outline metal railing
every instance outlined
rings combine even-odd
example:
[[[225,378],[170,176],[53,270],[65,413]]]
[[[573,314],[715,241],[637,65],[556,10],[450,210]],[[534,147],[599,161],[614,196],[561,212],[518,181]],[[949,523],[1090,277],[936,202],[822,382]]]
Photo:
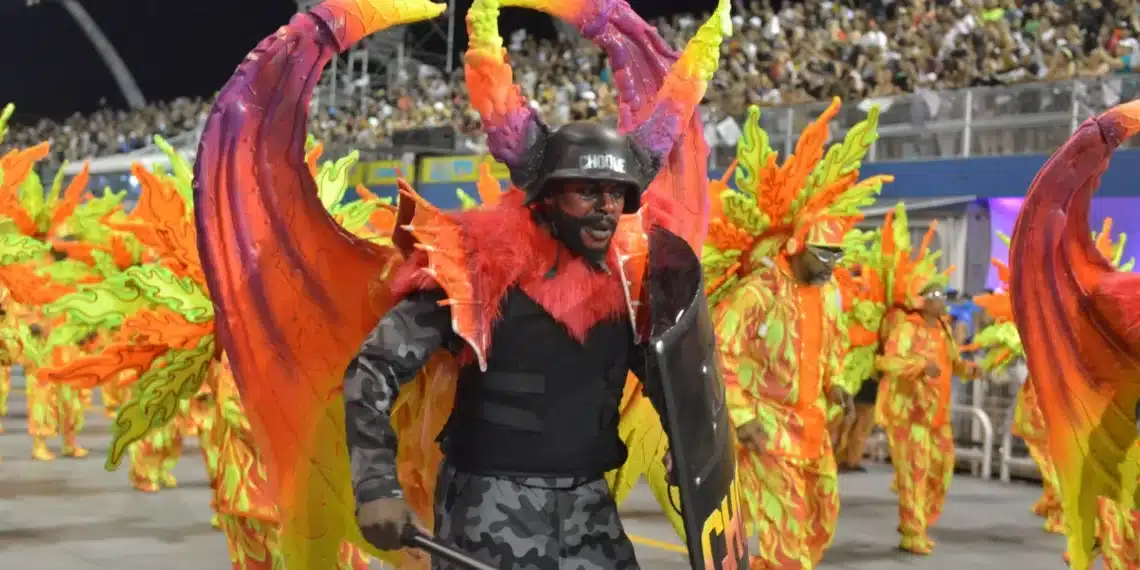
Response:
[[[924,91],[898,96],[845,104],[831,124],[831,140],[840,140],[850,128],[865,118],[871,103],[880,106],[879,136],[866,161],[922,160],[1052,153],[1087,118],[1120,103],[1140,97],[1140,75],[1131,74],[1097,78],[944,91]],[[763,109],[759,123],[769,135],[771,146],[786,156],[792,152],[801,131],[827,107],[828,101]],[[718,144],[713,147],[713,164],[722,168],[732,161],[732,146]],[[713,122],[724,119],[711,110],[706,118]]]
[[[1097,78],[944,91],[924,91],[892,97],[846,103],[831,124],[831,141],[841,140],[848,130],[866,117],[866,111],[872,104],[880,106],[879,137],[871,148],[865,162],[951,159],[990,156],[1049,154],[1064,142],[1083,120],[1122,102],[1140,97],[1140,73]],[[792,153],[801,131],[826,108],[828,101],[801,105],[763,108],[759,124],[768,133],[770,145],[786,156]],[[397,158],[415,149],[325,140],[327,157],[337,156],[359,149],[363,160]],[[720,141],[710,141],[710,166],[715,169],[727,167],[735,156],[734,146]],[[476,154],[483,152],[482,137],[460,136],[454,151],[458,154]],[[201,132],[199,128],[171,137],[170,141],[177,149],[193,149]],[[709,127],[727,118],[720,110],[711,107],[701,111]],[[1140,141],[1134,138],[1124,142],[1123,147],[1140,146]],[[156,152],[155,148],[149,147],[130,154],[137,155]],[[435,152],[447,152],[453,149],[431,149]],[[739,126],[744,117],[734,117]]]
[[[1015,443],[1017,438],[1013,434],[1013,423],[1015,406],[1010,406],[1003,426],[1003,436],[1001,445],[1000,458],[999,478],[1002,483],[1011,483],[1012,475],[1015,470],[1020,473],[1035,472],[1040,476],[1040,472],[1035,460],[1028,454],[1017,453]]]
[[[988,414],[982,408],[974,406],[953,406],[950,412],[972,416],[981,429],[981,449],[974,447],[957,447],[955,452],[958,459],[963,459],[972,463],[974,474],[985,480],[991,479],[992,473],[993,454],[995,437],[993,425]]]
[[[1087,118],[1120,103],[1140,97],[1140,74],[1130,74],[1098,78],[943,91],[921,91],[904,95],[857,102],[846,102],[830,125],[832,141],[841,139],[849,129],[865,118],[870,105],[880,106],[879,138],[871,147],[866,162],[910,160],[925,160],[1052,153]],[[829,102],[822,101],[802,105],[762,108],[760,126],[768,133],[770,145],[785,156],[791,154],[802,130],[824,111]],[[734,143],[714,140],[710,142],[710,163],[713,168],[724,168],[734,159]],[[704,120],[710,128],[729,116],[714,106],[702,110]],[[744,117],[732,117],[738,125],[743,125]],[[472,136],[468,146],[478,146],[478,140]]]

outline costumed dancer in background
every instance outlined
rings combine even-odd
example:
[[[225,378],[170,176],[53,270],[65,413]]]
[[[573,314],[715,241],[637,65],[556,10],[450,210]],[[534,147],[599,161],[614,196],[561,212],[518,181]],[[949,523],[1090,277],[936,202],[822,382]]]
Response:
[[[99,389],[100,399],[103,409],[103,415],[109,419],[113,419],[122,403],[129,399],[129,390],[117,384],[105,385]]]
[[[30,148],[13,150],[0,159],[0,242],[3,246],[0,256],[0,285],[7,289],[12,300],[23,307],[18,318],[22,323],[20,336],[28,397],[29,430],[33,443],[33,458],[40,460],[53,460],[54,454],[47,448],[46,439],[58,434],[64,438],[63,454],[79,458],[87,453],[76,442],[90,394],[80,390],[61,389],[36,377],[38,369],[49,363],[57,347],[72,347],[92,331],[83,327],[54,325],[52,318],[44,316],[40,308],[64,294],[74,291],[76,284],[101,280],[105,268],[92,252],[105,234],[100,235],[97,220],[120,202],[125,194],[109,194],[83,201],[88,177],[86,165],[71,181],[66,189],[62,188],[63,169],[57,174],[50,188],[45,188],[33,170],[35,163],[48,155],[50,145],[44,143]],[[4,115],[10,114],[10,105]]]
[[[497,567],[555,568],[567,561],[589,568],[637,568],[632,546],[622,531],[604,473],[623,464],[625,452],[619,407],[643,319],[647,228],[656,223],[686,239],[689,256],[702,245],[707,219],[707,150],[695,111],[715,66],[729,11],[724,2],[679,58],[624,2],[515,2],[511,5],[544,9],[584,31],[609,53],[621,98],[620,130],[580,122],[553,130],[545,125],[514,84],[497,29],[498,2],[477,2],[468,14],[471,43],[465,62],[470,94],[488,132],[491,153],[510,170],[514,188],[497,205],[444,215],[404,185],[396,250],[351,237],[313,206],[314,181],[298,169],[300,140],[317,71],[335,54],[380,28],[440,14],[444,7],[424,2],[401,3],[332,0],[301,16],[259,46],[221,93],[205,129],[196,167],[197,211],[204,262],[219,316],[219,329],[281,508],[286,562],[311,569],[328,563],[333,539],[348,537],[389,550],[398,548],[415,515],[448,542]],[[415,565],[410,552],[385,552],[385,558],[403,569]],[[521,491],[538,501],[531,510],[512,503]],[[436,440],[445,424],[446,466]],[[343,389],[346,416],[333,410]],[[345,439],[351,451],[351,473],[342,451]],[[506,520],[495,514],[504,508],[514,511]]]
[[[0,433],[4,433],[3,418],[7,416],[8,408],[8,398],[11,387],[11,368],[19,351],[18,341],[19,337],[13,304],[7,289],[0,285]],[[0,112],[0,142],[2,142],[7,132],[7,124],[15,109],[14,105],[8,103]],[[4,159],[0,158],[0,176],[4,172],[3,165]],[[0,264],[8,263],[0,253]],[[0,190],[0,195],[5,195],[6,191]],[[0,177],[0,186],[4,178]],[[0,231],[0,236],[7,232]]]
[[[801,134],[794,154],[780,167],[759,122],[759,109],[752,106],[737,151],[736,190],[722,191],[703,260],[727,390],[727,401],[740,443],[738,462],[750,532],[759,534],[759,548],[751,563],[753,570],[816,567],[833,536],[839,508],[836,468],[827,428],[828,405],[848,397],[837,382],[842,377],[845,334],[840,322],[842,306],[831,272],[843,256],[843,238],[861,216],[859,209],[872,203],[888,176],[877,176],[858,182],[858,167],[876,137],[878,110],[874,107],[864,121],[849,130],[844,141],[824,154],[829,122],[840,109],[838,99]]]
[[[934,545],[927,531],[940,517],[954,468],[954,443],[949,418],[952,377],[957,376],[973,380],[978,374],[977,366],[962,359],[946,315],[945,284],[952,267],[938,273],[937,262],[941,252],[932,254],[927,247],[934,234],[933,223],[918,248],[912,248],[905,209],[901,203],[887,217],[880,232],[879,253],[890,307],[882,352],[875,364],[882,376],[877,415],[887,434],[899,497],[900,549],[917,554],[930,554]]]
[[[78,442],[77,438],[85,423],[85,400],[83,391],[70,389],[61,390],[40,376],[43,367],[74,352],[82,332],[45,318],[33,318],[34,322],[24,327],[21,344],[23,348],[20,362],[24,370],[28,408],[28,430],[33,442],[32,459],[46,461],[54,459],[55,455],[48,447],[48,439],[58,435],[62,440],[61,452],[64,457],[81,458],[89,453]]]
[[[47,441],[58,433],[55,391],[49,383],[41,384],[37,377],[40,364],[46,357],[47,336],[49,332],[42,323],[37,322],[21,326],[21,342],[22,350],[18,362],[23,369],[27,407],[27,425],[28,433],[32,440],[31,458],[40,461],[49,461],[55,459],[55,455],[48,447]]]
[[[875,263],[865,263],[871,254],[870,244],[877,238],[877,233],[854,230],[847,234],[844,245],[845,265],[836,268],[835,276],[843,297],[845,326],[848,337],[848,347],[844,361],[843,382],[845,390],[853,395],[853,417],[844,422],[845,432],[841,434],[835,452],[839,472],[865,472],[866,468],[862,466],[866,445],[875,425],[875,410],[878,394],[879,382],[875,368],[875,360],[881,350],[880,333],[886,308],[886,297],[882,276]]]
[[[1137,410],[1140,400],[1140,276],[1119,270],[1096,246],[1089,223],[1092,196],[1115,148],[1140,130],[1140,101],[1129,101],[1085,122],[1042,168],[1027,193],[1010,242],[1010,287],[1014,318],[1024,347],[1031,382],[1044,419],[1050,456],[1055,467],[1063,507],[1070,563],[1075,570],[1089,570],[1098,552],[1103,554],[1106,570],[1133,570],[1140,565],[1140,446],[1137,430]]]
[[[105,324],[119,323],[111,343],[100,353],[77,359],[48,371],[56,382],[95,387],[119,381],[124,374],[134,376],[130,397],[116,416],[107,464],[112,469],[119,465],[127,448],[144,459],[142,467],[151,467],[141,482],[151,483],[168,475],[170,455],[137,449],[156,433],[178,437],[193,425],[197,430],[213,491],[214,524],[225,533],[234,570],[269,570],[283,567],[277,533],[278,510],[268,494],[265,470],[256,449],[226,360],[220,356],[214,335],[214,309],[203,282],[192,221],[190,165],[159,138],[156,142],[173,164],[172,173],[151,172],[137,164],[131,169],[141,185],[140,201],[124,219],[108,222],[115,230],[131,234],[150,252],[147,263],[123,271],[120,277],[80,288],[79,294],[63,297],[50,309],[72,317]],[[310,176],[321,180],[319,199],[356,232],[384,206],[377,201],[370,204],[340,204],[355,156],[315,168],[320,149],[308,154],[313,170]],[[331,568],[364,570],[369,563],[359,550],[343,543]],[[189,406],[208,406],[207,410],[192,410]]]
[[[6,288],[0,285],[0,433],[4,433],[3,419],[7,414],[8,398],[11,387],[11,368],[20,352],[19,330],[14,305]]]

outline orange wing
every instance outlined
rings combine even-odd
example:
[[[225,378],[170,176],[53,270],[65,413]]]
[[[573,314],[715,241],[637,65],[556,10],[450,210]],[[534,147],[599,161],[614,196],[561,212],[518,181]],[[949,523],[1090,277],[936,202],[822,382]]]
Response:
[[[1092,242],[1089,220],[1091,200],[1115,147],[1140,129],[1140,100],[1113,109],[1085,123],[1046,163],[1030,187],[1013,233],[1010,251],[1012,309],[1025,348],[1030,372],[1046,421],[1051,452],[1057,465],[1069,534],[1069,550],[1075,570],[1087,570],[1094,541],[1097,497],[1117,499],[1121,491],[1120,464],[1136,437],[1136,409],[1140,394],[1140,275],[1117,273]]]
[[[304,154],[309,101],[321,71],[332,57],[371,31],[440,14],[443,8],[423,1],[331,0],[300,16],[260,43],[221,90],[204,129],[195,166],[195,211],[202,265],[215,307],[218,335],[227,354],[282,515],[282,547],[287,563],[300,569],[334,566],[341,537],[363,542],[353,519],[354,504],[346,450],[341,386],[344,369],[389,303],[385,287],[374,287],[400,257],[396,251],[360,239],[339,227],[323,207]]]

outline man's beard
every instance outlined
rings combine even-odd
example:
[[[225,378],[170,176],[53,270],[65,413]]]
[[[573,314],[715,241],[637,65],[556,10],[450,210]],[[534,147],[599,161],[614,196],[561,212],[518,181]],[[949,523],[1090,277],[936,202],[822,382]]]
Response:
[[[553,228],[554,236],[560,241],[572,252],[581,256],[597,267],[603,267],[612,239],[612,235],[605,242],[605,246],[598,248],[589,247],[585,242],[582,235],[584,231],[596,231],[603,232],[616,230],[618,220],[615,217],[599,213],[589,214],[582,217],[576,217],[570,216],[557,207],[551,207],[546,210],[547,217]]]
[[[821,285],[827,283],[831,278],[833,274],[833,269],[826,269],[810,273],[808,277],[808,285]]]

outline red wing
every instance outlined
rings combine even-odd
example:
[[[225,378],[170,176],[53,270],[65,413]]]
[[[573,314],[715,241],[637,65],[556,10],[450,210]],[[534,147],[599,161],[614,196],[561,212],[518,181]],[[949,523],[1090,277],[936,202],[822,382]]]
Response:
[[[1119,464],[1137,436],[1135,408],[1140,396],[1140,345],[1136,330],[1140,317],[1140,276],[1117,274],[1093,243],[1089,223],[1091,199],[1113,151],[1120,142],[1140,129],[1140,102],[1131,102],[1088,121],[1050,158],[1031,185],[1014,230],[1010,251],[1011,283],[1014,315],[1027,355],[1031,379],[1037,391],[1048,429],[1050,450],[1057,465],[1069,534],[1074,569],[1086,569],[1092,548],[1098,496],[1118,497],[1121,487]]]
[[[195,167],[195,202],[200,257],[215,306],[218,334],[232,364],[240,394],[277,495],[284,523],[314,545],[322,537],[346,537],[356,530],[350,523],[353,508],[345,440],[341,386],[343,370],[388,304],[383,300],[370,303],[370,284],[383,277],[389,262],[396,260],[395,252],[357,238],[337,225],[322,205],[304,154],[309,101],[322,69],[335,52],[313,18],[302,15],[257,46],[220,93],[204,130]],[[308,558],[314,553],[286,550],[287,559]]]

